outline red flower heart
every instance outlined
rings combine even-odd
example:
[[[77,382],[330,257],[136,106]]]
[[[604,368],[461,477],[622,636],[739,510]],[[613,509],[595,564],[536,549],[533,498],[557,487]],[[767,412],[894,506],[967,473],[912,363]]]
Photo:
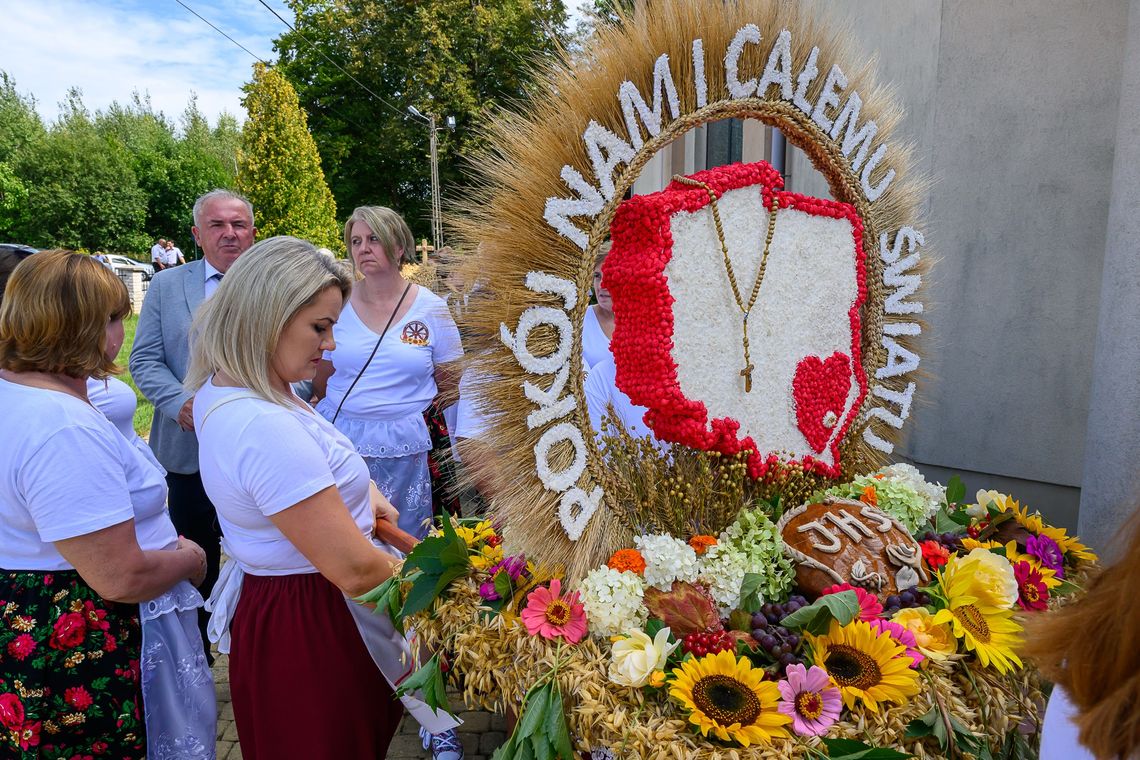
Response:
[[[851,369],[849,356],[837,352],[825,360],[817,356],[807,356],[798,363],[793,381],[793,395],[795,402],[798,428],[814,451],[818,453],[823,452],[842,418],[851,386]]]

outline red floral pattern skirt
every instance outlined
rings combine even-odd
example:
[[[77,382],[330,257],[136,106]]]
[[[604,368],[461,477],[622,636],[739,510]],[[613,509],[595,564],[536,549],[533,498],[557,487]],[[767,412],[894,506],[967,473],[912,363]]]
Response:
[[[269,577],[246,575],[231,625],[230,678],[233,707],[243,758],[250,760],[281,760],[288,757],[309,760],[382,759],[403,715],[403,707],[370,656],[340,590],[318,573]]]
[[[75,571],[36,572],[30,571],[0,571],[0,757],[51,760],[81,756],[121,759],[144,757],[146,749],[139,670],[140,628],[137,605],[109,603],[93,591]]]

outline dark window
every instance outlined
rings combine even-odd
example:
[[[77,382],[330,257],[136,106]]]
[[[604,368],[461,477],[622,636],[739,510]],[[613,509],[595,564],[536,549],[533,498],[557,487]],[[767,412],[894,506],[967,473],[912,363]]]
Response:
[[[712,168],[742,161],[743,120],[737,119],[727,119],[722,121],[711,122],[707,125],[706,148],[706,168]]]

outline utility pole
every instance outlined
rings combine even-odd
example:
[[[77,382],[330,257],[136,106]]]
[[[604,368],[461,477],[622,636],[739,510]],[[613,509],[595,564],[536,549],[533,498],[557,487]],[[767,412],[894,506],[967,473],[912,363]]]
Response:
[[[431,185],[431,203],[433,247],[437,252],[442,247],[443,239],[438,164],[438,144],[436,118],[434,114],[429,114],[430,143]]]
[[[408,106],[407,110],[409,114],[427,123],[429,130],[430,159],[431,197],[431,226],[433,249],[438,251],[443,245],[443,233],[439,173],[438,168],[438,130],[435,114],[424,115],[414,106]],[[446,121],[447,128],[451,131],[455,130],[456,121],[454,116],[447,116]],[[425,252],[424,258],[425,262],[427,257]]]

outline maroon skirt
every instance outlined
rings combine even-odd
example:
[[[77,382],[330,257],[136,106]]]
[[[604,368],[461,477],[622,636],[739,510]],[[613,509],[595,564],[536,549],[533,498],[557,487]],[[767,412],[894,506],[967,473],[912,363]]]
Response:
[[[270,577],[246,575],[231,627],[230,675],[233,709],[243,757],[249,760],[277,760],[294,757],[309,760],[331,760],[384,758],[404,710],[366,649],[341,591],[319,573]]]

